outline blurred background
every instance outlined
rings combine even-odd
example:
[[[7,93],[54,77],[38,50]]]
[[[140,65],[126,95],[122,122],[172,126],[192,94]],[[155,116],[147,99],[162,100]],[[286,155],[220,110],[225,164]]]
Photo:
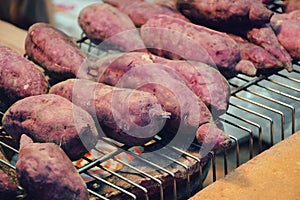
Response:
[[[77,18],[81,9],[90,4],[97,2],[101,2],[101,0],[1,0],[0,11],[0,19],[4,21],[11,23],[23,29],[28,30],[29,26],[36,22],[46,22],[51,24],[64,32],[72,37],[76,38],[80,38],[81,30],[77,23]]]

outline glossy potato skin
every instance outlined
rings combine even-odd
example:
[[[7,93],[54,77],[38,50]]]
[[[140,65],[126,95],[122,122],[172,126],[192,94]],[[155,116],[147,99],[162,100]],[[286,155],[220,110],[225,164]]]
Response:
[[[46,78],[41,69],[40,69],[33,63],[22,56],[12,49],[8,47],[0,45],[0,88],[3,92],[4,100],[10,104],[18,100],[26,97],[35,95],[44,94],[48,92],[49,86],[48,82]]]
[[[253,0],[251,1],[245,0],[188,0],[177,0],[177,8],[188,18],[194,23],[199,24],[220,30],[229,30],[234,27],[259,26],[268,23],[273,13],[271,10],[267,9],[263,3],[258,0]]]
[[[113,5],[124,13],[127,14],[137,27],[139,27],[144,24],[151,18],[158,15],[162,14],[170,16],[181,19],[186,21],[190,20],[183,15],[173,6],[172,5],[161,2],[153,2],[138,0],[125,0],[121,1],[111,0],[104,0],[104,2]]]
[[[217,31],[172,17],[164,15],[159,15],[148,20],[141,28],[141,36],[145,44],[151,51],[160,56],[173,59],[182,58],[189,60],[199,61],[207,64],[216,66],[221,71],[233,71],[236,64],[241,59],[239,49],[237,43],[226,34],[221,32]]]
[[[88,67],[88,63],[86,55],[81,51],[72,38],[56,28],[46,23],[39,22],[32,25],[28,30],[27,35],[25,41],[25,47],[26,53],[30,59],[37,63],[46,70],[50,77],[60,80],[64,80],[71,77],[76,77],[80,72]]]
[[[81,28],[87,37],[101,48],[115,49],[123,51],[144,51],[145,47],[143,42],[140,37],[139,33],[132,21],[127,15],[109,4],[103,3],[94,3],[82,9],[78,17],[78,23]]]
[[[21,135],[21,147],[16,165],[16,169],[17,177],[21,185],[31,198],[43,200],[88,200],[89,198],[86,184],[76,170],[68,157],[60,147],[53,143],[39,143],[27,142],[25,145],[23,141],[28,139],[24,139],[25,135]]]
[[[104,132],[104,134],[118,141],[128,145],[141,145],[152,139],[155,134],[159,132],[163,125],[165,119],[169,115],[162,108],[155,96],[150,93],[137,90],[113,87],[105,84],[82,79],[69,79],[52,86],[49,93],[63,96],[82,108],[86,110],[98,120],[99,124]]]
[[[21,134],[25,134],[32,138],[35,142],[53,142],[61,146],[71,160],[76,160],[80,158],[92,148],[95,146],[98,136],[93,118],[85,111],[79,107],[74,105],[66,99],[60,96],[52,94],[44,94],[25,98],[14,103],[5,113],[2,120],[2,124],[7,133],[13,137],[16,141],[20,141]]]

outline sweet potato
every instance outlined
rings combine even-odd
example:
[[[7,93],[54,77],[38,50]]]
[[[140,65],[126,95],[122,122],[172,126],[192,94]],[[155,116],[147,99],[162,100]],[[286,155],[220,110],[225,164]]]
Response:
[[[287,51],[279,42],[277,38],[275,33],[269,25],[268,25],[258,28],[254,28],[247,32],[247,37],[249,41],[264,48],[265,50],[274,56],[277,60],[281,62],[283,67],[288,71],[292,71],[292,59],[290,55]]]
[[[284,1],[283,3],[284,7],[283,5],[283,10],[286,14],[287,13],[297,10],[300,10],[300,1],[296,0],[287,0],[289,1]]]
[[[241,37],[234,35],[230,34],[230,37],[234,39],[238,44],[240,49],[240,52],[242,59],[251,61],[259,72],[257,73],[261,73],[268,72],[273,69],[276,69],[284,67],[283,66],[282,62],[281,62],[275,58],[272,54],[267,51],[262,47],[250,42],[247,40]]]
[[[240,52],[237,43],[226,34],[198,25],[165,15],[160,15],[150,19],[141,28],[141,35],[147,47],[154,51],[154,53],[171,58],[178,57],[178,56],[185,59],[193,60],[202,62],[217,66],[220,71],[226,70],[228,72],[234,71],[234,66],[240,61]]]
[[[8,47],[0,45],[0,90],[4,92],[1,95],[1,100],[5,102],[9,105],[14,102],[25,97],[48,93],[49,85],[47,80],[41,69],[40,69],[33,63],[22,56],[12,49]]]
[[[300,41],[299,37],[300,29],[300,10],[296,10],[289,13],[283,14],[278,14],[273,16],[270,23],[276,35],[279,42],[287,51],[291,56],[293,58],[299,60],[300,58],[300,47],[299,49]]]
[[[190,21],[180,13],[177,9],[167,6],[164,5],[151,2],[138,0],[121,0],[123,1],[115,0],[104,0],[104,2],[108,3],[116,7],[124,13],[128,15],[137,27],[139,27],[144,24],[151,18],[161,14],[167,15],[187,21]]]
[[[109,49],[117,49],[123,51],[130,51],[145,50],[144,44],[139,35],[139,33],[135,26],[129,17],[118,9],[108,4],[104,3],[96,3],[89,5],[82,10],[81,11],[78,18],[78,22],[83,31],[86,35],[89,38],[96,44],[100,43],[99,46],[100,48]]]
[[[82,79],[70,79],[54,85],[50,90],[50,93],[60,95],[70,100],[75,104],[86,110],[96,118],[105,135],[118,141],[128,145],[141,145],[152,139],[154,135],[158,133],[164,125],[165,119],[169,117],[169,113],[165,112],[162,108],[155,96],[150,93],[130,89],[118,88],[107,85],[104,84]]]
[[[225,30],[229,30],[234,27],[249,26],[256,26],[265,24],[269,22],[272,15],[272,11],[268,9],[258,0],[254,0],[250,1],[246,0],[234,0],[236,1],[228,0],[178,0],[177,5],[178,9],[188,18],[194,23],[217,29]]]
[[[170,74],[176,73],[178,75],[174,77],[178,79],[187,85],[205,104],[216,117],[227,110],[229,97],[230,95],[228,82],[219,71],[203,63],[197,62],[189,62],[181,60],[171,60],[148,53],[136,52],[131,52],[122,54],[110,56],[110,57],[97,61],[93,66],[92,73],[96,76],[89,76],[92,80],[105,83],[111,85],[117,85],[123,75],[132,69],[147,64],[156,63],[162,65],[162,71],[169,70]],[[147,70],[151,72],[151,68]],[[143,79],[142,74],[140,79]]]
[[[195,96],[194,90],[200,94],[202,91],[207,100],[211,97],[208,90],[211,89],[216,93],[212,93],[219,101],[218,108],[222,107],[222,111],[226,110],[226,98],[228,98],[228,92],[227,83],[222,75],[216,70],[207,66],[198,66],[203,68],[198,72],[196,67],[184,61],[168,61],[172,63],[173,67],[168,66],[166,59],[157,57],[153,55],[144,53],[132,52],[110,57],[108,60],[101,60],[93,65],[94,69],[98,68],[100,73],[93,80],[103,82],[120,87],[128,87],[150,92],[155,95],[166,110],[171,113],[171,118],[167,120],[163,131],[158,134],[162,136],[164,142],[172,140],[173,142],[177,140],[182,143],[190,138],[194,138],[198,128],[204,124],[208,124],[207,126],[211,127],[210,131],[221,132],[212,122],[212,115],[206,106],[199,97]],[[216,148],[228,143],[228,136],[224,132],[223,143],[216,144]],[[217,111],[213,109],[213,116],[218,115]],[[208,80],[216,80],[216,84],[211,82]],[[224,96],[216,92],[225,92]],[[209,134],[202,131],[201,135]]]
[[[30,198],[42,200],[87,200],[89,199],[86,185],[68,157],[60,147],[53,143],[35,143],[27,136],[23,134],[20,141],[20,150],[16,166],[17,177],[21,185],[25,190]]]
[[[25,48],[26,52],[30,59],[31,59],[40,65],[44,68],[51,78],[62,80],[72,77],[76,77],[76,75],[80,73],[80,69],[85,70],[88,66],[88,61],[86,56],[79,48],[76,44],[71,37],[60,31],[56,28],[48,24],[44,23],[34,23],[29,29],[26,37],[25,44]]]
[[[43,94],[24,98],[14,103],[4,114],[2,120],[2,124],[6,132],[13,137],[16,141],[20,141],[21,134],[26,134],[35,141],[40,142],[53,142],[60,145],[61,147],[72,160],[76,160],[80,158],[92,148],[94,147],[97,141],[98,137],[94,120],[89,113],[60,96],[52,94]]]

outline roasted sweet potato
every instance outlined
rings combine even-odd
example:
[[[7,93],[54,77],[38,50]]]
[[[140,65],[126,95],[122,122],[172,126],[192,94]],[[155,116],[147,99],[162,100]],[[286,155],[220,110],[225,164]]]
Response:
[[[250,42],[247,40],[241,37],[234,35],[230,35],[230,37],[234,39],[238,44],[240,49],[240,52],[242,59],[251,61],[259,72],[257,73],[262,73],[267,72],[273,69],[283,68],[283,63],[276,59],[272,54],[267,51],[262,47]]]
[[[300,41],[299,35],[300,33],[300,10],[296,10],[286,14],[280,14],[274,15],[271,20],[271,25],[275,33],[280,44],[285,48],[292,58],[299,60],[300,58],[300,47],[299,49]]]
[[[80,13],[78,18],[78,22],[83,31],[86,35],[89,38],[96,44],[100,43],[98,47],[105,49],[115,49],[123,51],[139,51],[145,50],[144,44],[139,35],[139,33],[132,21],[129,17],[118,9],[108,4],[104,3],[94,3],[84,8]]]
[[[68,100],[60,96],[52,94],[43,94],[25,98],[14,103],[4,114],[2,120],[2,124],[6,132],[13,137],[16,141],[20,141],[21,134],[26,134],[37,142],[53,142],[60,145],[61,147],[72,160],[76,160],[80,158],[92,148],[94,147],[97,141],[98,137],[94,120],[89,113],[72,103]]]
[[[45,23],[35,23],[29,28],[26,39],[25,44],[25,48],[26,52],[30,59],[31,59],[40,65],[44,68],[51,78],[62,80],[72,77],[76,77],[80,72],[80,70],[85,70],[88,66],[88,61],[85,54],[81,51],[72,38],[50,25]]]
[[[141,35],[147,47],[157,54],[171,58],[178,57],[186,59],[198,61],[214,65],[214,64],[218,67],[220,71],[226,70],[228,72],[233,71],[236,64],[240,59],[240,52],[237,43],[226,34],[198,25],[193,24],[176,18],[164,15],[159,15],[148,20],[141,28]]]
[[[288,71],[292,71],[292,59],[290,55],[287,51],[279,42],[277,38],[275,33],[269,25],[268,25],[258,28],[254,28],[247,32],[247,37],[249,41],[264,48],[265,50],[274,56],[277,60],[281,62],[283,67]]]
[[[113,56],[108,59],[101,60],[93,65],[93,70],[98,68],[99,72],[97,77],[93,76],[93,80],[103,82],[120,87],[128,87],[150,92],[155,95],[166,110],[171,113],[171,118],[167,120],[163,131],[158,134],[164,139],[171,140],[175,137],[186,137],[186,139],[190,136],[194,138],[198,127],[203,124],[210,123],[213,128],[212,115],[218,116],[218,111],[225,112],[227,105],[226,100],[228,93],[227,83],[223,76],[216,70],[207,66],[197,66],[202,69],[198,72],[196,67],[191,64],[184,61],[173,61],[163,58],[159,58],[153,55],[144,53],[132,52],[116,56]],[[220,101],[216,106],[223,109],[219,110],[213,109],[211,114],[206,106],[202,101],[193,91],[198,92],[198,95],[203,95],[206,100],[210,99],[209,89],[213,89],[211,95],[215,95]],[[215,87],[215,83],[209,82],[209,77],[213,77],[219,87]],[[168,62],[172,62],[172,67],[167,65]],[[181,131],[185,129],[186,136]],[[222,96],[221,92],[227,93]],[[215,130],[212,128],[211,131]],[[221,91],[223,89],[226,91]],[[224,136],[224,141],[226,140]]]
[[[225,30],[229,30],[234,27],[249,26],[256,26],[265,24],[269,22],[272,15],[272,11],[265,7],[263,3],[258,0],[254,0],[250,1],[246,0],[234,0],[236,1],[228,0],[178,0],[177,5],[178,9],[188,18],[194,23],[217,29]]]
[[[229,97],[229,86],[227,81],[218,70],[211,67],[203,63],[197,62],[190,62],[182,60],[171,60],[148,53],[136,52],[126,53],[117,55],[113,55],[107,58],[101,59],[94,63],[92,71],[88,77],[95,81],[102,82],[111,85],[117,85],[120,80],[129,71],[143,65],[154,63],[161,64],[162,66],[162,71],[169,70],[171,78],[175,72],[178,76],[172,77],[178,79],[187,85],[189,89],[191,89],[210,109],[214,116],[218,116],[227,110]],[[141,74],[141,80],[144,78]],[[151,68],[147,70],[151,72]]]
[[[161,14],[167,15],[187,21],[190,21],[180,13],[177,9],[164,5],[147,1],[135,0],[104,0],[104,2],[108,3],[116,7],[124,13],[128,15],[137,27],[139,27],[144,24],[151,18]]]
[[[284,7],[283,5],[283,11],[286,13],[293,12],[291,11],[299,10],[300,8],[300,1],[298,0],[286,0],[288,1],[284,1],[283,3]]]
[[[89,199],[86,185],[68,157],[60,147],[53,143],[35,143],[27,136],[23,134],[20,141],[20,150],[16,166],[17,177],[21,185],[29,196],[34,199],[45,200],[87,200]]]
[[[150,93],[137,90],[112,87],[104,84],[82,79],[70,79],[54,85],[50,90],[50,93],[60,95],[70,100],[75,104],[85,109],[96,118],[105,135],[118,141],[128,145],[141,145],[152,139],[162,128],[166,118],[169,118],[169,113],[165,112],[162,108],[155,96]]]
[[[22,56],[12,49],[8,47],[0,45],[0,92],[1,100],[9,105],[14,102],[25,97],[48,93],[49,85],[47,80],[41,69],[40,69],[33,63]]]

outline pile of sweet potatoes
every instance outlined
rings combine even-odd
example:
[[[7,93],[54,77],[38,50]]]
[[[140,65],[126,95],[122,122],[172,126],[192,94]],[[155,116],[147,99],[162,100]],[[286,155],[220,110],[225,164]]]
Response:
[[[122,1],[106,0],[102,3],[96,3],[83,8],[78,17],[78,23],[85,35],[80,41],[90,40],[93,47],[91,52],[83,51],[70,36],[46,23],[36,23],[29,28],[25,43],[25,58],[8,48],[0,45],[0,87],[1,99],[8,107],[2,119],[3,128],[19,146],[21,140],[20,156],[17,165],[17,178],[29,196],[47,199],[53,198],[43,190],[50,185],[62,199],[68,199],[61,194],[68,188],[68,197],[73,195],[75,199],[88,199],[88,193],[85,185],[69,160],[77,160],[94,147],[98,139],[105,136],[125,145],[143,145],[159,136],[163,142],[181,146],[186,141],[197,142],[208,150],[218,151],[231,146],[230,136],[214,123],[227,111],[230,97],[230,88],[226,78],[242,73],[253,76],[284,68],[288,71],[292,71],[292,60],[300,58],[298,34],[300,30],[300,18],[296,11],[285,14],[276,14],[266,6],[271,1],[221,0],[182,0],[172,1],[158,0],[150,2],[145,0]],[[90,56],[95,50],[108,53],[105,57]],[[59,162],[61,171],[54,172],[54,161]],[[58,181],[62,173],[71,175],[65,180]],[[78,187],[73,188],[70,177],[78,183]],[[6,175],[1,170],[0,175],[10,184]],[[17,183],[9,185],[14,192]],[[40,179],[49,181],[40,183]]]

